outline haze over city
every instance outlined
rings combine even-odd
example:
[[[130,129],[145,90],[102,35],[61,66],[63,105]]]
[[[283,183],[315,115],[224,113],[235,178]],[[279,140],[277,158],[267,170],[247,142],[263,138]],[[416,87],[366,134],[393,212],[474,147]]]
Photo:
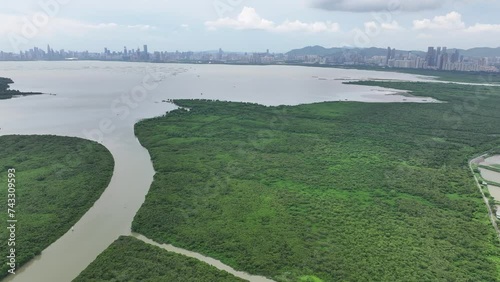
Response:
[[[500,32],[500,25],[497,15],[500,6],[500,2],[487,0],[471,1],[441,1],[437,0],[421,1],[349,1],[339,0],[265,1],[261,0],[247,1],[212,0],[208,1],[161,1],[149,0],[137,2],[119,1],[46,0],[42,1],[29,0],[5,3],[0,14],[0,36],[10,39],[0,41],[0,50],[10,52],[29,49],[35,46],[44,46],[48,43],[70,50],[100,51],[105,46],[111,49],[121,50],[125,46],[137,47],[139,37],[154,50],[187,51],[217,50],[221,47],[228,51],[259,51],[270,49],[275,52],[283,52],[309,45],[369,47],[373,46],[380,47],[392,46],[397,49],[426,51],[430,41],[436,46],[453,46],[457,48],[488,47],[498,47],[497,36]],[[26,38],[26,29],[34,26],[36,30]],[[48,19],[43,17],[48,14]]]

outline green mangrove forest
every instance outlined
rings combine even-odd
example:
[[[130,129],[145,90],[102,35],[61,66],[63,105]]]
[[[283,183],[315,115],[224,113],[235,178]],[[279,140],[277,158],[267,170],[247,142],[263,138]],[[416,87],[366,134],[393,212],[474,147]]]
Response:
[[[139,140],[149,150],[157,173],[147,198],[134,220],[132,230],[161,243],[168,243],[218,259],[236,269],[269,277],[277,281],[500,281],[500,244],[488,217],[487,210],[468,167],[468,160],[475,155],[500,146],[500,88],[494,87],[435,83],[363,81],[354,84],[386,87],[411,91],[412,95],[436,98],[441,104],[332,102],[295,106],[266,107],[261,105],[218,101],[176,100],[176,104],[184,108],[169,113],[162,117],[142,121],[134,127]],[[130,262],[122,258],[123,272]],[[145,259],[148,266],[153,261]]]
[[[112,155],[105,147],[97,143],[77,138],[49,136],[10,136],[0,136],[0,187],[1,191],[0,201],[5,204],[5,208],[2,213],[5,219],[10,218],[7,208],[8,188],[8,178],[15,178],[15,202],[8,207],[14,211],[16,223],[15,238],[15,245],[6,246],[10,235],[7,220],[2,220],[0,231],[0,241],[5,242],[6,247],[2,249],[2,258],[10,255],[10,248],[15,248],[16,262],[18,268],[33,258],[67,232],[88,210],[100,196],[108,185],[113,172],[114,162]],[[9,266],[3,262],[0,268],[0,278],[6,277]],[[16,171],[12,175],[8,176],[8,170]]]
[[[118,239],[100,255],[97,258],[92,264],[77,277],[73,282],[84,282],[91,281],[95,282],[114,281],[155,281],[188,282],[206,282],[210,281],[225,282],[238,282],[246,281],[235,277],[226,272],[220,271],[216,268],[192,258],[189,258],[182,255],[171,253],[150,245],[132,237],[123,236]]]
[[[35,92],[22,92],[18,90],[16,90],[10,89],[10,84],[11,84],[15,83],[9,78],[0,77],[0,100],[10,99],[14,97],[15,96],[38,95],[42,94],[43,93]]]

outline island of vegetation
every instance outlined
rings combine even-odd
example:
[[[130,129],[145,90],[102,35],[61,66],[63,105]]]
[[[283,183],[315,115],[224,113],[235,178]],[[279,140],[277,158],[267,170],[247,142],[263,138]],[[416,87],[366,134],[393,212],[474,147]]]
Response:
[[[176,104],[191,111],[180,109],[161,117],[140,122],[136,126],[136,133],[142,144],[150,151],[157,175],[144,204],[133,221],[133,230],[161,243],[168,243],[213,257],[237,269],[283,281],[311,280],[316,281],[497,281],[500,277],[500,246],[496,232],[490,223],[487,210],[469,169],[468,162],[473,155],[500,146],[500,88],[493,87],[431,83],[366,81],[357,83],[412,91],[412,95],[430,97],[445,102],[428,104],[395,103],[379,104],[347,102],[321,103],[308,105],[271,107],[252,104],[211,101],[175,100]]]
[[[133,230],[161,243],[168,243],[218,259],[238,270],[266,276],[278,281],[500,281],[500,245],[497,232],[491,225],[487,209],[469,168],[469,160],[481,152],[499,152],[500,143],[500,88],[494,87],[431,83],[364,81],[354,83],[411,91],[411,95],[435,98],[443,102],[433,104],[332,102],[295,106],[268,107],[254,104],[199,100],[174,100],[180,108],[161,117],[143,121],[136,125],[136,133],[141,142],[150,152],[157,173],[150,191],[132,226]],[[79,278],[95,281],[114,281],[138,274],[142,280],[158,280],[161,275],[177,275],[180,263],[169,269],[157,264],[158,257],[177,257],[167,252],[127,237],[121,238],[100,256]],[[200,281],[193,277],[177,276],[184,281]],[[150,271],[138,270],[136,259]],[[125,252],[132,260],[122,259]],[[207,269],[200,276],[211,275]]]
[[[102,253],[97,258],[93,263],[76,278],[73,282],[83,282],[92,281],[96,282],[113,281],[157,281],[202,282],[214,281],[221,282],[236,282],[245,281],[233,276],[226,272],[221,271],[207,264],[201,262],[195,259],[186,257],[182,255],[167,252],[158,247],[152,246],[132,237],[123,236],[118,239]]]
[[[10,89],[10,84],[11,84],[15,83],[9,78],[0,77],[0,100],[10,99],[16,96],[37,95],[39,95],[43,93],[35,92],[22,92],[18,90],[14,90]]]
[[[1,203],[7,203],[7,171],[15,168],[16,200],[15,213],[17,222],[16,231],[16,262],[18,268],[33,258],[63,235],[81,218],[100,196],[108,185],[113,172],[114,162],[112,155],[105,147],[97,143],[77,138],[50,136],[0,136],[0,180],[2,193],[0,199]],[[9,234],[4,220],[0,232],[0,241],[8,242]],[[2,262],[0,278],[6,277],[9,266]],[[3,258],[8,257],[7,248],[3,248]],[[3,212],[7,219],[7,207]]]

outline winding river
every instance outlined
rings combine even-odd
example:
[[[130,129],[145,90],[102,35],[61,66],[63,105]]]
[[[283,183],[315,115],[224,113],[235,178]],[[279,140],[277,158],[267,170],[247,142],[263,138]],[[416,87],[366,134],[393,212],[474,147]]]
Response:
[[[27,282],[40,281],[71,281],[120,235],[131,235],[131,222],[142,204],[152,181],[154,173],[149,154],[140,144],[134,134],[133,126],[138,120],[158,116],[176,108],[164,100],[182,98],[215,99],[258,103],[268,105],[291,105],[327,101],[396,102],[434,102],[428,98],[397,95],[400,91],[371,87],[341,84],[345,79],[392,79],[416,81],[423,81],[427,78],[407,74],[337,69],[272,66],[264,67],[256,66],[189,65],[109,62],[0,62],[0,76],[9,77],[15,81],[13,88],[25,91],[40,91],[54,95],[29,96],[0,102],[0,135],[17,134],[49,134],[80,137],[101,142],[111,151],[115,160],[114,174],[109,185],[101,197],[74,227],[74,231],[69,231],[32,261],[20,269],[16,275],[8,277],[5,281]],[[250,281],[271,281],[261,277],[250,276],[220,264],[219,267]],[[189,255],[211,264],[218,263],[212,259],[184,250],[169,246],[170,250]]]

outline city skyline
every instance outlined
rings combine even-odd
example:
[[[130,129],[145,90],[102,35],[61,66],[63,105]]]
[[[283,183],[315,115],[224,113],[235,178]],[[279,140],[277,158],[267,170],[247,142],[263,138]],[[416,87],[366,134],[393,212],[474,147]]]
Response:
[[[127,52],[139,50],[144,51],[145,47],[148,52],[153,53],[158,51],[161,52],[191,52],[202,53],[219,52],[221,49],[228,53],[256,53],[269,51],[272,53],[287,53],[294,50],[309,47],[336,48],[349,50],[350,49],[371,49],[369,48],[386,49],[390,44],[364,47],[344,46],[324,46],[317,44],[299,46],[296,48],[290,48],[283,51],[273,50],[269,48],[264,48],[260,50],[251,50],[247,49],[235,50],[227,49],[223,46],[211,49],[208,48],[204,49],[170,49],[159,46],[154,46],[151,49],[151,45],[142,43],[129,45],[121,45],[121,47],[116,48],[112,48],[105,46],[92,50],[84,48],[79,48],[73,49],[62,46],[57,46],[50,43],[46,43],[39,46],[34,45],[18,51],[16,52],[5,50],[0,48],[0,52],[7,54],[19,54],[19,52],[27,52],[36,48],[46,50],[48,49],[60,51],[61,50],[75,52],[104,53],[107,51],[118,53],[125,51]],[[437,49],[441,47],[448,51],[453,50],[465,50],[465,51],[479,48],[494,49],[500,49],[500,46],[496,47],[482,46],[478,45],[470,48],[448,47],[435,44],[429,44],[424,48],[411,48],[407,49],[390,47],[399,51],[418,52],[428,53],[430,47]],[[55,49],[50,46],[55,46]],[[47,46],[44,48],[41,46]]]
[[[132,45],[139,38],[153,46],[167,46],[162,49],[202,51],[215,50],[223,46],[228,50],[243,50],[254,51],[270,49],[279,52],[308,45],[365,47],[390,45],[400,49],[412,49],[425,50],[431,41],[440,46],[455,46],[461,49],[467,49],[476,46],[499,47],[497,39],[500,34],[500,23],[495,11],[500,8],[500,2],[481,0],[473,2],[464,0],[446,1],[431,0],[420,2],[404,0],[395,1],[367,0],[348,1],[342,0],[265,1],[227,0],[200,1],[188,0],[180,2],[147,0],[140,3],[127,3],[116,1],[45,0],[41,1],[27,0],[28,1],[6,3],[0,13],[0,35],[7,39],[0,42],[0,49],[9,52],[15,52],[43,45],[45,41],[70,49],[84,49],[94,52],[100,51],[103,45],[115,50]]]
[[[348,49],[350,48],[331,50],[323,54],[317,54],[317,50],[307,50],[309,47],[284,53],[273,53],[268,49],[264,52],[227,52],[220,48],[216,51],[204,51],[200,52],[186,51],[151,51],[146,43],[136,49],[123,46],[122,50],[114,50],[104,47],[102,52],[77,51],[60,49],[56,51],[48,45],[45,49],[37,47],[17,53],[7,53],[0,50],[0,61],[32,61],[43,60],[50,61],[73,60],[88,60],[165,63],[208,63],[231,64],[256,64],[261,65],[284,64],[296,64],[334,66],[351,65],[391,68],[423,69],[470,72],[500,72],[500,56],[465,56],[458,48],[449,48],[445,46],[429,46],[426,52],[411,50],[397,50],[388,46],[385,55],[382,48]]]

